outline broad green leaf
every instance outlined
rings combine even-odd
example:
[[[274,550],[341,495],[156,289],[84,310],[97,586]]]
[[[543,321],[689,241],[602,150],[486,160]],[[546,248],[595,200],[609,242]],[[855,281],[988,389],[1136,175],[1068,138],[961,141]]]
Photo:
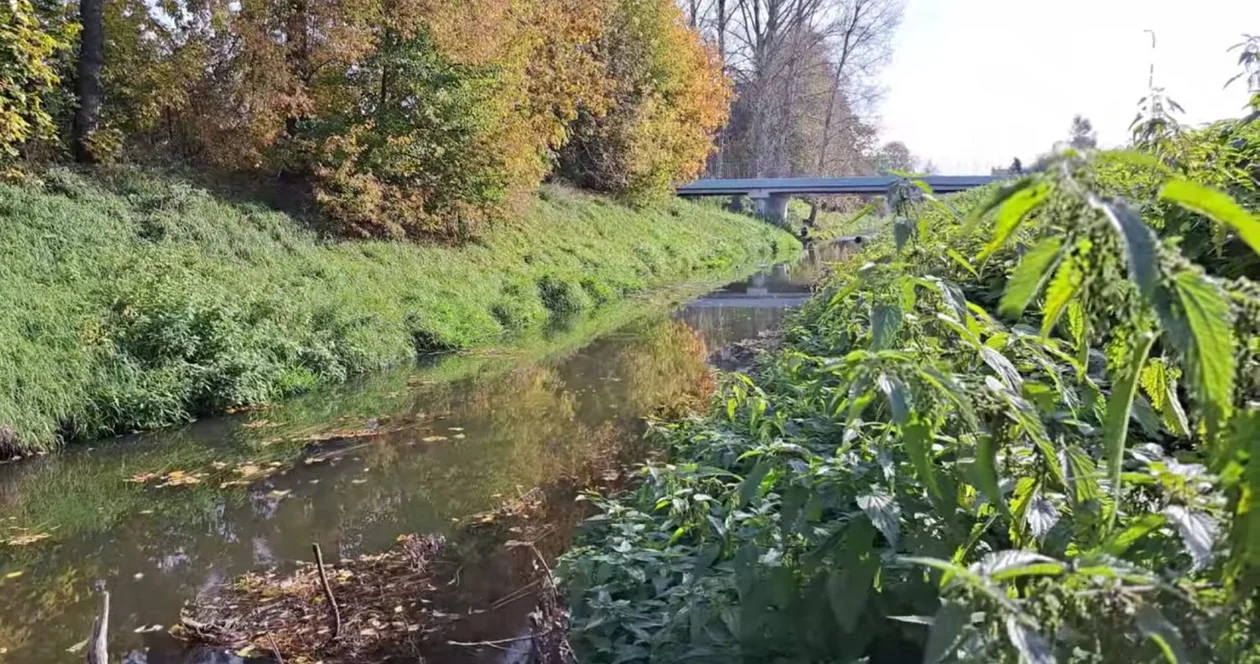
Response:
[[[1135,150],[1110,150],[1099,153],[1096,158],[1100,161],[1112,161],[1142,168],[1148,168],[1158,171],[1162,174],[1169,176],[1173,175],[1172,169],[1157,157],[1147,152]]]
[[[1011,275],[1001,302],[999,310],[1003,315],[1013,317],[1020,315],[1041,288],[1045,277],[1051,265],[1059,254],[1062,244],[1058,237],[1050,237],[1041,241],[1026,254]]]
[[[1033,186],[1039,182],[1035,177],[1024,177],[1009,185],[994,189],[987,198],[969,210],[965,220],[965,234],[970,235],[978,223],[991,212],[1003,204],[1015,195]]]
[[[919,376],[957,406],[963,418],[972,429],[978,429],[979,425],[970,399],[962,387],[953,377],[930,366],[922,366],[917,368]]]
[[[860,508],[894,548],[897,544],[900,532],[900,522],[901,510],[894,497],[876,486],[871,493],[857,497],[857,503]]]
[[[1047,199],[1054,188],[1048,183],[1042,182],[1031,187],[1020,189],[1003,202],[998,212],[993,238],[979,254],[978,259],[983,261],[1003,246],[1028,215]]]
[[[1213,432],[1218,431],[1232,410],[1235,366],[1235,340],[1229,304],[1222,292],[1206,276],[1187,269],[1174,276],[1174,287],[1184,319],[1171,313],[1172,320],[1162,320],[1172,342],[1184,356],[1187,382],[1207,412],[1208,424]]]
[[[1026,550],[1010,549],[991,553],[969,567],[970,572],[993,581],[1000,581],[1022,576],[1037,575],[1060,575],[1067,569],[1065,564],[1052,558]]]
[[[886,374],[880,374],[876,380],[876,386],[886,396],[893,419],[896,423],[903,424],[908,421],[910,410],[908,399],[908,388],[900,378]]]
[[[927,489],[934,503],[941,505],[944,501],[937,479],[930,451],[932,437],[930,427],[917,422],[903,427],[903,434],[902,439],[907,453],[921,481]]]
[[[1010,509],[1000,488],[999,478],[997,470],[997,442],[991,434],[980,434],[978,438],[976,450],[976,470],[978,487],[1008,520],[1012,520]]]
[[[858,618],[863,614],[875,577],[879,570],[880,565],[878,556],[870,553],[854,560],[846,560],[842,568],[833,570],[827,580],[828,596],[833,613],[839,626],[846,632],[852,632],[857,625]]]
[[[1234,458],[1246,458],[1246,465],[1238,503],[1235,509],[1235,528],[1241,531],[1234,544],[1235,550],[1233,555],[1244,560],[1252,567],[1260,568],[1260,410],[1250,409],[1234,418],[1231,444]]]
[[[1043,317],[1040,333],[1043,337],[1048,336],[1084,285],[1085,276],[1076,259],[1069,253],[1063,257],[1058,266],[1046,289],[1045,301],[1043,305]]]
[[[1134,520],[1130,521],[1124,529],[1113,534],[1108,540],[1104,549],[1113,556],[1121,556],[1134,544],[1143,537],[1166,524],[1167,520],[1163,514],[1153,513],[1147,513]]]
[[[1216,521],[1205,513],[1193,511],[1181,505],[1171,505],[1165,509],[1164,514],[1177,530],[1187,551],[1191,556],[1195,569],[1202,569],[1210,565],[1213,558],[1213,546],[1219,532],[1219,527]]]
[[[947,658],[956,647],[962,636],[963,629],[970,624],[972,610],[965,605],[953,603],[944,603],[938,610],[933,619],[932,626],[924,651],[923,664],[935,664]]]
[[[1171,664],[1177,664],[1190,661],[1186,655],[1183,639],[1179,630],[1165,618],[1159,610],[1149,604],[1142,604],[1135,613],[1135,619],[1139,629],[1145,636],[1155,642],[1167,661]]]
[[[1092,501],[1099,501],[1102,497],[1101,488],[1098,478],[1097,463],[1084,450],[1075,445],[1068,447],[1066,455],[1068,462],[1068,483],[1072,490],[1073,503],[1078,506]]]
[[[947,248],[945,251],[946,255],[950,258],[957,264],[968,272],[974,277],[979,277],[978,273],[970,261],[955,250],[951,248]]]
[[[898,307],[885,304],[874,305],[871,314],[871,350],[882,350],[888,348],[895,340],[903,319],[902,311]]]
[[[995,373],[1006,387],[1017,395],[1021,388],[1023,381],[1022,377],[1011,361],[998,351],[984,345],[980,350],[981,358]]]
[[[913,227],[908,220],[899,218],[893,222],[893,229],[894,239],[897,251],[901,251],[914,233]]]
[[[1055,506],[1039,491],[1033,497],[1028,507],[1026,519],[1033,537],[1040,541],[1044,539],[1049,532],[1058,522],[1060,518],[1059,513]]]
[[[1103,212],[1119,235],[1126,250],[1126,258],[1131,279],[1138,287],[1143,296],[1149,300],[1153,300],[1158,288],[1159,266],[1156,235],[1135,210],[1123,203],[1105,203],[1097,199],[1091,199],[1091,205]]]
[[[762,460],[757,463],[749,474],[740,483],[738,504],[741,508],[746,505],[755,497],[759,494],[761,484],[764,479],[773,466],[768,461]]]
[[[1161,198],[1172,201],[1191,211],[1205,216],[1234,230],[1243,241],[1251,247],[1253,251],[1260,253],[1260,221],[1226,194],[1217,190],[1187,180],[1177,179],[1166,183],[1159,194]]]
[[[1118,504],[1122,488],[1120,473],[1122,469],[1125,446],[1134,397],[1141,372],[1156,338],[1156,334],[1144,333],[1139,336],[1126,373],[1114,386],[1108,402],[1106,418],[1103,429],[1103,446],[1106,456],[1111,485],[1113,502]],[[1114,510],[1111,515],[1111,521],[1114,522]]]
[[[1021,664],[1055,664],[1055,660],[1051,646],[1042,636],[1015,616],[1007,616],[1005,620],[1008,638],[1013,646],[1019,654]]]

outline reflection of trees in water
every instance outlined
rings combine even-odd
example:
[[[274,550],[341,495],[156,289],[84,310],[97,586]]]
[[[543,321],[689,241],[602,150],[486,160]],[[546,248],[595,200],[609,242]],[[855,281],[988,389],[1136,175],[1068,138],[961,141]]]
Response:
[[[214,422],[132,444],[130,448],[51,458],[0,472],[0,518],[12,515],[56,529],[56,541],[20,552],[24,559],[13,561],[11,549],[0,552],[0,572],[21,568],[24,575],[0,584],[0,643],[23,661],[55,657],[89,628],[95,607],[87,583],[95,578],[112,578],[118,646],[134,647],[147,638],[130,633],[139,624],[171,621],[183,599],[222,579],[270,560],[307,559],[311,540],[325,544],[325,550],[354,555],[387,547],[399,533],[450,528],[451,519],[490,509],[519,491],[582,475],[638,437],[640,418],[658,407],[702,400],[711,388],[704,338],[682,322],[666,320],[640,324],[555,363],[531,366],[499,375],[404,389],[405,377],[380,384],[390,394],[356,396],[351,405],[327,405],[331,427],[359,427],[365,414],[386,426],[415,422],[415,427],[370,440],[337,463],[303,464],[258,486],[226,493],[209,486],[157,490],[123,482],[140,470],[194,469],[247,454],[296,454],[301,445],[248,445],[226,449],[206,444],[210,434],[242,430]],[[257,441],[280,438],[287,429],[258,427],[247,431]],[[253,414],[253,420],[283,420],[282,412]]]
[[[716,350],[735,342],[756,336],[761,331],[777,327],[787,313],[787,309],[776,307],[736,307],[705,306],[686,308],[679,317],[702,335],[710,349]]]

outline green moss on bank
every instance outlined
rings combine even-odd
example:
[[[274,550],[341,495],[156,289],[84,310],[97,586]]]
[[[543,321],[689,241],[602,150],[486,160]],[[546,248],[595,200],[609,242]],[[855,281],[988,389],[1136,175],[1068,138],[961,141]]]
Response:
[[[563,188],[548,186],[528,212],[489,231],[478,243],[456,248],[381,241],[329,242],[288,216],[256,205],[227,202],[177,180],[140,173],[113,174],[106,184],[60,170],[47,175],[43,186],[0,185],[0,367],[0,452],[49,448],[59,439],[97,436],[121,430],[153,428],[238,405],[264,403],[408,360],[421,352],[489,345],[646,289],[792,253],[800,247],[788,234],[755,220],[681,201],[657,210],[637,211]]]

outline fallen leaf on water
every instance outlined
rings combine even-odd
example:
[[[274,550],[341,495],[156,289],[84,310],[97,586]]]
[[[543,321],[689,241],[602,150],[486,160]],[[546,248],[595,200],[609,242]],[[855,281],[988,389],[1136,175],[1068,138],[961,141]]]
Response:
[[[292,490],[272,490],[268,495],[269,497],[274,498],[283,498],[291,494]]]
[[[437,435],[433,435],[422,438],[423,442],[434,442],[443,441],[449,439],[445,436]]]
[[[138,581],[143,579],[144,577],[144,573],[137,573],[133,575],[133,578]]]
[[[355,479],[351,480],[352,485],[353,484],[362,484],[367,482],[367,480],[365,479]]]
[[[246,464],[237,468],[236,472],[246,477],[255,475],[261,472],[261,469],[256,465],[250,464]]]
[[[139,473],[124,481],[132,483],[145,483],[158,478],[159,474],[148,472]]]
[[[181,470],[170,471],[165,477],[165,481],[157,487],[160,488],[167,487],[184,486],[197,484],[202,481],[201,475]]]
[[[66,649],[66,652],[71,653],[76,653],[80,651],[85,648],[88,642],[88,638],[73,645]]]
[[[259,428],[280,426],[277,424],[265,419],[249,421],[243,425],[246,428]]]
[[[235,653],[241,657],[248,657],[254,653],[257,649],[254,645],[250,644],[242,648]]]
[[[215,461],[211,463],[212,467],[217,470],[222,470],[230,465],[225,462],[219,461]]]
[[[454,432],[462,432],[466,430],[462,427],[449,427],[448,430]]]
[[[10,572],[5,575],[5,579],[13,579],[19,577],[24,573],[20,570],[18,571]]]
[[[461,433],[453,436],[453,438],[457,440],[461,440],[466,439],[466,435]]]
[[[146,509],[138,512],[141,515],[152,515],[155,511],[151,509]]]

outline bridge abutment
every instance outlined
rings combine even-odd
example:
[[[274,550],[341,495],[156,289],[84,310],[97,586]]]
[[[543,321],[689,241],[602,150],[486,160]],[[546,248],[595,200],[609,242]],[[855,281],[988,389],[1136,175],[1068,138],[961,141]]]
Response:
[[[761,218],[782,225],[787,221],[787,208],[790,195],[762,190],[756,190],[749,193],[749,198],[754,201],[756,215]]]

